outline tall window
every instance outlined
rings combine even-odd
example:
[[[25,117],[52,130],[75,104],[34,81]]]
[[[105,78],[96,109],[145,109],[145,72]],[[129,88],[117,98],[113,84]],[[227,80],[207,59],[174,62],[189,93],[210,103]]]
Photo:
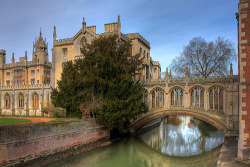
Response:
[[[183,90],[180,88],[176,88],[172,90],[171,93],[171,105],[174,106],[183,106]]]
[[[212,88],[211,88],[209,92],[209,103],[210,109],[215,110],[223,110],[223,91],[221,87],[217,86],[216,86]]]
[[[34,76],[35,76],[35,70],[31,70],[31,75]]]
[[[152,92],[152,108],[157,107],[163,107],[164,105],[164,90],[159,88],[158,88],[153,91]]]
[[[10,95],[7,93],[5,96],[5,108],[10,108]]]
[[[144,103],[148,106],[148,91],[146,89],[144,92],[144,100],[143,98]]]
[[[19,108],[23,108],[24,106],[24,97],[22,93],[20,93],[18,97],[18,106]]]
[[[8,79],[6,82],[7,87],[8,86],[10,86],[10,81]]]
[[[67,57],[67,48],[63,48],[63,56],[66,57]]]
[[[39,98],[37,93],[35,93],[37,92],[33,93],[32,100],[33,104],[33,108],[38,108],[39,106]]]
[[[7,77],[9,78],[10,76],[10,72],[6,72]]]
[[[191,106],[195,107],[204,108],[204,90],[200,87],[195,87],[195,88],[191,90]]]
[[[31,85],[35,85],[35,79],[31,79]]]

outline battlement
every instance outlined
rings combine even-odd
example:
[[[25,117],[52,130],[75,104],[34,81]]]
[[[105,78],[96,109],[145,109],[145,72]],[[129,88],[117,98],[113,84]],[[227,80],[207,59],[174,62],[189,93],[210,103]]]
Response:
[[[152,61],[152,62],[154,66],[159,66],[160,68],[160,63],[157,61]]]
[[[129,41],[129,39],[126,35],[121,33],[121,39],[123,39],[125,41]]]
[[[36,84],[34,85],[26,85],[12,86],[1,86],[1,90],[3,91],[6,90],[6,91],[14,89],[20,90],[35,89],[39,89],[43,88],[46,89],[50,89],[50,84],[43,84],[45,85],[41,84]]]
[[[23,67],[29,66],[27,67],[32,66],[37,66],[38,64],[36,62],[32,61],[27,61],[27,65],[25,61],[19,61],[21,62],[17,62],[13,64],[12,63],[8,64],[6,64],[5,63],[4,68],[9,68],[18,67],[22,66],[20,67],[24,66]],[[51,67],[52,67],[52,63],[50,62],[45,62],[47,63],[43,64],[44,65]]]
[[[65,38],[67,39],[63,39],[55,40],[54,43],[56,46],[59,45],[64,45],[73,44],[73,42],[72,38]]]
[[[90,26],[86,27],[87,29],[88,30],[96,34],[96,26]]]
[[[138,33],[130,33],[125,35],[127,36],[127,37],[132,40],[133,39],[138,39],[143,43],[150,48],[150,43]]]
[[[104,24],[105,28],[105,33],[108,32],[118,32],[118,26],[117,22],[113,23],[110,23]]]
[[[6,55],[6,50],[1,49],[0,51],[0,55]]]
[[[229,75],[228,77],[222,76],[224,77],[215,77],[203,78],[199,77],[185,78],[187,77],[179,78],[171,78],[171,77],[164,80],[161,79],[153,80],[142,81],[143,85],[149,86],[152,85],[164,85],[168,84],[169,86],[180,85],[185,86],[183,85],[190,84],[206,84],[223,83],[230,83],[231,80],[233,80],[233,82],[238,82],[238,77],[237,75],[231,76]]]

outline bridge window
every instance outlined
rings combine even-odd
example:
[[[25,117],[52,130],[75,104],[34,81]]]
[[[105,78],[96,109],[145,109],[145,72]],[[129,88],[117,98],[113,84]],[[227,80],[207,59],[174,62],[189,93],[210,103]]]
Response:
[[[215,110],[223,110],[223,92],[222,88],[218,87],[214,87],[210,90],[209,95],[209,103],[210,109]]]
[[[204,108],[204,91],[201,87],[197,87],[191,90],[191,106],[195,107]]]
[[[176,88],[172,90],[171,93],[171,105],[174,106],[183,106],[183,90],[179,88]]]
[[[164,90],[160,89],[155,89],[152,93],[152,108],[159,107],[163,107],[164,105]]]
[[[144,103],[148,106],[148,91],[146,89],[144,93],[144,98],[143,99]]]

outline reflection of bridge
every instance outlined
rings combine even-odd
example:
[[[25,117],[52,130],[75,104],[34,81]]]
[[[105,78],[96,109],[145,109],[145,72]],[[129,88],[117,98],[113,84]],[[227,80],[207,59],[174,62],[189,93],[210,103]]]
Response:
[[[158,108],[153,111],[142,115],[131,124],[131,130],[134,131],[138,130],[139,129],[151,121],[155,119],[160,118],[166,117],[172,115],[187,115],[198,119],[206,122],[212,125],[222,132],[226,132],[228,129],[227,121],[226,116],[217,114],[212,112],[206,112],[198,110],[184,109],[168,109]]]
[[[230,75],[226,77],[199,78],[194,78],[187,75],[183,78],[172,78],[171,74],[166,69],[166,79],[162,80],[150,81],[144,81],[143,84],[145,89],[144,98],[144,102],[148,105],[150,112],[144,115],[133,121],[131,129],[136,130],[142,126],[146,123],[153,119],[170,115],[188,115],[193,117],[204,121],[214,126],[222,131],[232,130],[236,130],[238,128],[232,125],[237,125],[238,115],[238,77],[232,75],[232,68],[230,69]]]

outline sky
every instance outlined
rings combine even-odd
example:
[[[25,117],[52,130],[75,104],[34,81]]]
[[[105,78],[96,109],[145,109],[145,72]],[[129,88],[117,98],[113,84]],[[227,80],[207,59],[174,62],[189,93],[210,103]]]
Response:
[[[151,50],[150,55],[154,61],[160,61],[162,72],[169,66],[174,58],[180,55],[184,48],[192,38],[200,36],[209,41],[213,41],[219,36],[229,40],[234,43],[237,54],[237,21],[234,14],[238,12],[238,0],[121,0],[41,0],[0,0],[1,11],[0,14],[0,49],[6,50],[6,63],[11,63],[12,53],[14,52],[16,62],[19,61],[19,57],[24,57],[26,50],[28,53],[28,61],[31,61],[32,57],[33,41],[39,37],[40,28],[42,31],[42,35],[48,43],[49,47],[49,56],[50,62],[52,57],[53,39],[53,27],[56,26],[57,35],[57,39],[71,38],[81,29],[83,16],[88,26],[96,25],[97,33],[104,33],[104,24],[109,23],[116,22],[119,14],[121,18],[121,32],[125,34],[137,32],[150,42]],[[237,74],[237,58],[233,64],[234,74]]]

